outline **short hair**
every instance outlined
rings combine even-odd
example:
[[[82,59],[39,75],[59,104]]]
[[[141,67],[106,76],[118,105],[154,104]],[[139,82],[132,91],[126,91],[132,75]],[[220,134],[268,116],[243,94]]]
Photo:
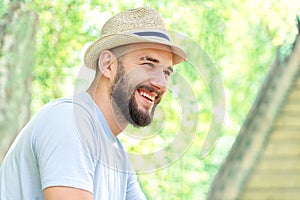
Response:
[[[111,49],[108,51],[111,51],[116,57],[118,59],[124,56],[127,52],[128,48],[127,49],[128,45],[121,45],[123,46],[119,46]]]
[[[116,61],[117,59],[118,61],[122,59],[122,58],[127,52],[126,53],[127,49],[127,45],[121,45],[123,46],[119,46],[108,50],[116,57]],[[97,61],[96,73],[96,77],[99,72],[99,70],[100,70],[98,65],[100,56],[99,57]]]

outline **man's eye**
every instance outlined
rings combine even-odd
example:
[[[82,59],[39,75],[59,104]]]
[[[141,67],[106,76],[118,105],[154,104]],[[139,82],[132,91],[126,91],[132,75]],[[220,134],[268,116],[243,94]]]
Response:
[[[146,62],[148,63],[142,63],[142,65],[147,65],[151,67],[154,67],[154,64],[152,63]]]
[[[164,71],[165,76],[168,77],[172,74],[171,73],[170,71]]]

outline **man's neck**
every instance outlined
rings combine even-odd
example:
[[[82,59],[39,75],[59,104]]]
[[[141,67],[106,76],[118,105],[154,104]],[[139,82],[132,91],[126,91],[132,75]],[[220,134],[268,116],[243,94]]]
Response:
[[[116,138],[118,134],[119,134],[125,129],[128,124],[128,122],[123,118],[125,117],[118,117],[116,116],[121,116],[118,112],[113,109],[111,98],[110,94],[105,89],[101,89],[98,87],[94,87],[93,83],[87,91],[90,96],[91,96],[95,103],[99,108],[104,116],[111,130],[111,131]]]

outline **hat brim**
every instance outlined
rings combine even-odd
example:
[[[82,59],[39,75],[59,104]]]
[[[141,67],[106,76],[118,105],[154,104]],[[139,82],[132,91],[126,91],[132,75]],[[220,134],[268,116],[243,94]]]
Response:
[[[157,38],[152,38],[150,37],[146,38],[133,34],[127,34],[121,33],[123,34],[115,34],[103,36],[101,37],[97,40],[91,45],[89,47],[85,53],[84,58],[84,62],[87,67],[94,70],[96,69],[99,56],[102,51],[111,49],[116,47],[125,45],[129,44],[142,43],[151,43],[162,44],[170,47],[170,52],[172,52],[173,56],[173,65],[179,64],[180,63],[186,60],[186,53],[179,47],[166,40],[161,40]]]

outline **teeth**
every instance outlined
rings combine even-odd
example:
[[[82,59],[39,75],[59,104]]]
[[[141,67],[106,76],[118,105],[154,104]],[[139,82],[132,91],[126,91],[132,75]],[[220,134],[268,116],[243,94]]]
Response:
[[[141,92],[141,95],[146,97],[152,100],[153,102],[155,97],[148,94],[144,92]]]

